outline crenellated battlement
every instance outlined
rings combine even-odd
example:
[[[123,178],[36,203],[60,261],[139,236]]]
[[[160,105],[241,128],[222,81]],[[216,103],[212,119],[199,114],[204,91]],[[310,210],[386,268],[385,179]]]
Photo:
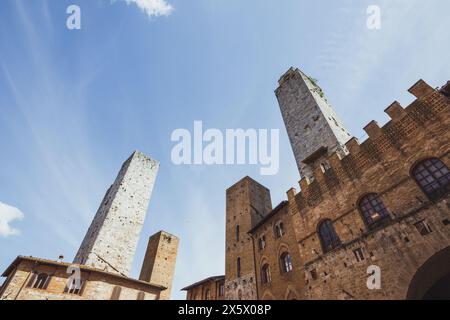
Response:
[[[383,162],[384,167],[389,167],[389,162],[384,162],[392,148],[399,153],[403,152],[402,147],[415,132],[431,121],[445,119],[449,110],[450,100],[444,90],[448,85],[439,90],[435,90],[424,81],[420,80],[407,90],[417,98],[408,107],[404,108],[396,100],[384,110],[391,120],[381,127],[376,121],[372,121],[365,126],[364,130],[369,137],[361,143],[353,136],[345,145],[349,153],[342,157],[336,152],[328,157],[329,167],[317,166],[314,170],[312,178],[304,177],[299,181],[300,189],[299,193],[293,188],[287,192],[289,203],[296,203],[298,208],[314,207],[322,201],[326,193],[334,194],[341,184],[358,179],[367,171]]]

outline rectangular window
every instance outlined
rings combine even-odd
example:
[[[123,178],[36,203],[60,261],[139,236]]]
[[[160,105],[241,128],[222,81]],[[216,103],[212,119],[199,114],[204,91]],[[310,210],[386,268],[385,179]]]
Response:
[[[224,296],[224,284],[220,284],[219,287],[219,296]]]
[[[360,262],[364,260],[365,259],[364,254],[362,248],[358,248],[353,251],[356,258],[358,262]]]
[[[81,281],[77,284],[74,280],[72,283],[66,285],[65,290],[64,288],[64,293],[72,294],[77,295],[82,295],[83,290],[84,286],[85,288],[86,282],[85,280],[79,280]]]
[[[260,237],[259,240],[259,250],[264,250],[266,245],[266,240],[264,235]]]
[[[30,279],[27,285],[27,287],[38,289],[46,290],[49,284],[52,276],[46,273],[39,273],[35,271],[33,271],[31,275]]]
[[[423,236],[430,234],[432,231],[430,227],[426,222],[427,221],[423,220],[414,224],[414,225],[420,234]]]
[[[314,280],[316,280],[318,277],[316,269],[314,269],[310,271],[311,278]]]

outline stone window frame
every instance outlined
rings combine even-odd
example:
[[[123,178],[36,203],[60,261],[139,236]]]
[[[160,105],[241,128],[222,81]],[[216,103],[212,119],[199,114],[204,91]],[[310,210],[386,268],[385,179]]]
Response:
[[[276,239],[278,239],[282,237],[286,234],[283,221],[282,220],[278,220],[274,225],[274,234]]]
[[[426,220],[427,219],[423,219],[413,224],[417,231],[421,236],[425,236],[432,233],[433,231],[432,229]]]
[[[46,272],[44,272],[32,271],[30,280],[28,282],[27,287],[33,289],[41,290],[45,290],[47,289],[52,277],[52,275]]]
[[[258,239],[258,248],[261,252],[262,251],[266,248],[267,244],[265,234],[262,234]]]
[[[223,296],[225,295],[225,285],[222,283],[220,283],[218,287],[218,296],[222,297]]]
[[[239,256],[236,261],[236,271],[237,273],[236,272],[238,279],[241,275],[241,259]]]
[[[279,258],[281,275],[282,274],[285,274],[289,273],[294,270],[293,269],[292,257],[288,251],[283,251]]]
[[[342,243],[339,236],[335,230],[333,221],[330,219],[324,219],[318,223],[317,229],[317,233],[320,241],[323,253],[325,254],[341,246]]]
[[[364,223],[369,230],[373,229],[384,223],[386,220],[390,218],[390,213],[383,201],[378,193],[371,192],[373,193],[367,193],[360,198],[357,203],[357,206]],[[375,218],[374,214],[378,214],[379,218]]]
[[[363,248],[359,247],[353,250],[353,252],[355,257],[357,261],[357,262],[361,262],[365,260],[366,258],[364,254],[364,252]]]
[[[437,157],[428,157],[417,162],[412,166],[410,174],[427,198],[433,201],[438,200],[447,194],[450,190],[450,170],[446,164],[442,160]]]
[[[84,289],[87,283],[87,280],[83,279],[80,279],[81,282],[80,287],[81,288],[75,288],[71,286],[74,284],[66,284],[66,286],[64,288],[64,293],[67,294],[83,296]]]
[[[208,287],[205,292],[205,300],[211,300],[211,291]]]
[[[269,263],[265,262],[264,262],[261,267],[261,284],[264,285],[269,285],[272,281],[270,267]]]

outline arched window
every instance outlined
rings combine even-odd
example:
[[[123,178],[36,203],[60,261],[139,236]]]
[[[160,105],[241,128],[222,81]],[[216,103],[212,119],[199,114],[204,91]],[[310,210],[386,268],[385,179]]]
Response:
[[[282,273],[286,273],[292,271],[293,269],[292,260],[290,255],[288,252],[284,252],[280,257],[280,261],[281,271]]]
[[[237,277],[240,277],[241,275],[241,259],[239,258],[237,258]]]
[[[261,269],[261,280],[262,284],[267,284],[271,282],[270,266],[267,263],[263,265]]]
[[[113,289],[113,290],[110,300],[119,300],[121,292],[121,287],[119,286],[115,286]]]
[[[278,221],[275,225],[274,229],[275,233],[275,237],[278,238],[282,237],[284,234],[284,226],[282,221]]]
[[[240,228],[238,224],[236,227],[235,233],[236,231],[236,241],[239,241],[240,232]]]
[[[436,200],[447,193],[450,188],[450,170],[442,161],[437,158],[431,158],[423,161],[418,164],[413,168],[412,173],[413,177],[427,196],[432,200]]]
[[[210,289],[207,289],[205,293],[205,300],[211,300],[211,298]]]
[[[365,196],[359,201],[359,208],[366,224],[370,228],[376,227],[379,223],[389,216],[389,213],[381,199],[377,194],[373,193]]]
[[[320,240],[322,247],[323,252],[325,253],[337,247],[341,244],[341,242],[337,234],[336,233],[331,220],[328,219],[319,224],[318,231]]]
[[[33,272],[29,282],[28,285],[28,287],[38,289],[43,289],[45,290],[48,286],[51,277],[46,273],[41,273]]]

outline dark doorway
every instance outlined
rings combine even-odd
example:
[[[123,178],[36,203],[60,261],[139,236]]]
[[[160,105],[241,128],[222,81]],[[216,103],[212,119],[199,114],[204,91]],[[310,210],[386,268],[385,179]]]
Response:
[[[448,274],[448,275],[442,278],[431,287],[425,294],[423,298],[423,300],[450,300],[450,274]]]
[[[450,300],[450,247],[448,247],[438,252],[428,259],[417,271],[412,279],[408,289],[407,299],[418,300]]]

